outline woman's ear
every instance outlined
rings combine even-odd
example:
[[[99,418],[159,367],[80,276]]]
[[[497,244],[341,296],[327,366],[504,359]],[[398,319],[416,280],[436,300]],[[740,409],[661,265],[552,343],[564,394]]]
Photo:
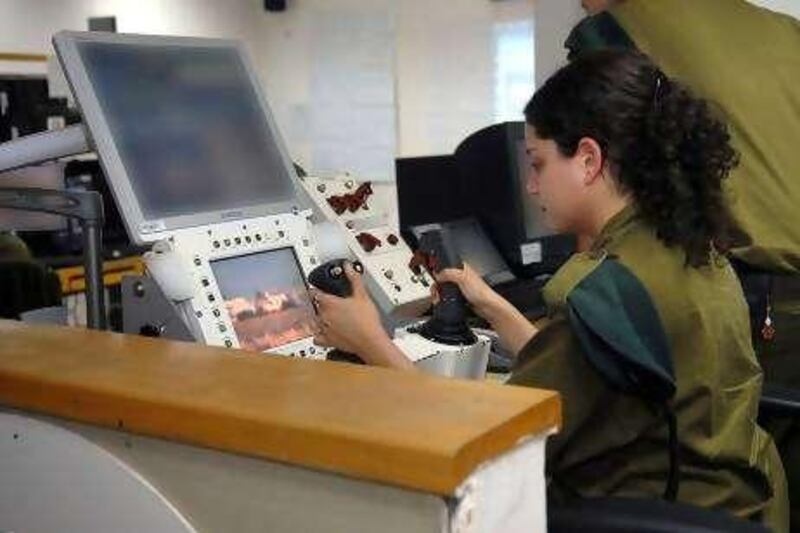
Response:
[[[589,137],[584,137],[579,141],[576,152],[574,157],[578,160],[584,175],[583,180],[584,185],[591,185],[598,179],[602,178],[604,167],[604,157],[603,152],[599,144],[593,139]]]

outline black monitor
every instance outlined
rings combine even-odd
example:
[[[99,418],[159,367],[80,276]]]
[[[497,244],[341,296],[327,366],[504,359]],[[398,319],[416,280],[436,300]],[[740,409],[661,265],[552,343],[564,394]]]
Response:
[[[470,265],[487,283],[494,286],[513,281],[515,277],[477,220],[471,217],[439,223],[411,226],[410,231],[413,235],[414,242],[411,246],[416,248],[416,244],[424,233],[432,229],[443,229],[452,240],[452,244],[462,260]]]
[[[455,159],[451,154],[419,157],[399,158],[395,162],[399,217],[401,229],[407,229],[416,226],[454,220],[471,216],[471,200],[460,179]]]
[[[569,257],[576,250],[574,237],[555,234],[543,224],[541,212],[525,188],[529,166],[525,147],[524,122],[507,122],[485,128],[469,136],[457,147],[454,157],[460,178],[471,199],[471,209],[514,273],[520,277],[531,277],[554,273]]]

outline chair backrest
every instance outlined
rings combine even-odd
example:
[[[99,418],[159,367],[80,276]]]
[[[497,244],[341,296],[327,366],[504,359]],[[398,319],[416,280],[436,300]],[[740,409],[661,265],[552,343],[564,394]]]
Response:
[[[672,533],[678,531],[685,533],[766,533],[770,530],[760,524],[742,520],[722,511],[704,509],[685,504],[654,499],[604,498],[582,500],[568,506],[560,507],[552,507],[548,509],[548,532],[553,533],[563,533],[579,531],[590,531],[594,533]]]

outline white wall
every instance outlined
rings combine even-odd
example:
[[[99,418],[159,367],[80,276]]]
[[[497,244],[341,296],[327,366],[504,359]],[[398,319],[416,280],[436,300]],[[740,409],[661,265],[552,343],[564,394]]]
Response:
[[[579,0],[537,0],[536,5],[535,28],[536,82],[537,86],[541,86],[545,80],[566,62],[566,51],[564,47],[564,43],[570,31],[585,15]]]
[[[495,2],[484,0],[448,0],[444,2],[432,2],[428,0],[406,0],[398,3],[397,81],[399,113],[399,136],[398,153],[403,156],[451,153],[466,136],[495,122],[496,107],[497,43],[506,25],[516,22],[532,22],[534,18],[534,2],[530,0]],[[533,92],[534,84],[531,78],[529,92]],[[520,104],[518,120],[522,117]],[[531,73],[534,66],[531,58]]]
[[[448,0],[442,3],[423,0],[336,0],[292,0],[287,13],[262,13],[258,44],[264,84],[280,126],[293,153],[304,163],[315,168],[315,151],[319,144],[313,112],[318,90],[313,82],[316,72],[327,65],[319,60],[320,51],[314,49],[318,20],[343,17],[374,22],[382,28],[372,39],[380,39],[393,49],[390,59],[377,53],[372,64],[363,65],[362,74],[371,72],[380,79],[374,92],[387,90],[379,73],[390,69],[393,80],[391,89],[395,116],[389,118],[393,138],[392,157],[450,153],[465,136],[494,122],[496,110],[495,79],[496,67],[495,44],[497,33],[507,23],[533,20],[534,0],[507,0],[503,3],[484,0]],[[358,120],[366,107],[346,98],[342,105],[354,120],[341,122],[342,138],[349,137],[358,145],[365,132]],[[365,59],[363,33],[353,31],[350,36],[350,55]],[[371,124],[372,135],[385,139],[387,122]],[[345,63],[350,71],[356,71],[351,56]]]
[[[254,35],[255,27],[253,17],[260,2],[255,0],[22,0],[0,0],[0,51],[51,54],[50,37],[59,30],[86,30],[88,17],[115,15],[119,32],[227,37],[239,37],[250,43]]]
[[[312,169],[317,165],[372,173],[378,167],[391,174],[393,157],[448,153],[468,134],[496,121],[496,36],[509,23],[526,20],[532,29],[534,0],[448,0],[444,2],[417,0],[290,0],[286,13],[267,13],[261,0],[0,0],[0,51],[50,53],[50,36],[61,29],[84,30],[87,17],[115,15],[120,32],[233,37],[244,40],[249,48],[273,110],[293,156]]]
[[[50,36],[60,29],[85,30],[87,17],[116,15],[119,31],[128,32],[229,37],[243,39],[252,54],[260,77],[292,155],[313,169],[316,149],[323,144],[322,160],[335,165],[337,146],[343,150],[339,162],[369,154],[354,166],[386,164],[388,152],[402,157],[450,152],[468,133],[495,121],[496,30],[506,23],[534,19],[536,80],[539,84],[565,61],[564,39],[582,15],[579,0],[439,0],[291,0],[285,13],[265,13],[262,0],[0,0],[0,52],[50,53]],[[799,0],[752,0],[757,4],[800,17]],[[326,23],[333,18],[353,21],[353,30],[336,38]],[[351,55],[325,53],[320,46],[336,45],[352,51]],[[348,95],[335,107],[325,94]],[[371,54],[369,44],[391,48]]]

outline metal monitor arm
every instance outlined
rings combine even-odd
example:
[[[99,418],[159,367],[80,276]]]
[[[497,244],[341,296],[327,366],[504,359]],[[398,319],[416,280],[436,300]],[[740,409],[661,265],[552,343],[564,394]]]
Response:
[[[68,191],[28,188],[0,188],[0,207],[28,211],[43,212],[77,219],[81,225],[84,245],[84,264],[86,280],[88,327],[95,329],[106,329],[106,321],[102,275],[102,261],[101,254],[104,214],[101,194],[94,192]],[[60,130],[36,134],[0,144],[0,172],[16,169],[47,161],[90,151],[91,147],[83,125],[76,125]]]

